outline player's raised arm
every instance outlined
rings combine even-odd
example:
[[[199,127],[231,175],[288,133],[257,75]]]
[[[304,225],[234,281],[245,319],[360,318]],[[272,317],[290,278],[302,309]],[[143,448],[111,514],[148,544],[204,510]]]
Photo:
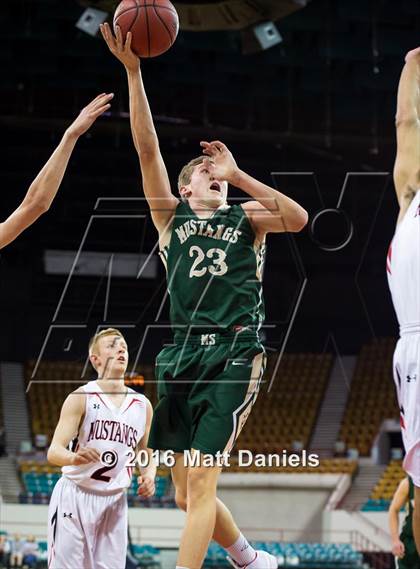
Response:
[[[215,179],[225,180],[229,183],[242,190],[255,199],[245,203],[243,207],[256,232],[261,235],[270,232],[298,232],[307,224],[308,216],[306,210],[293,200],[280,192],[266,185],[239,169],[229,149],[220,141],[207,142],[203,141],[201,144],[203,151],[208,157],[205,162]]]
[[[0,248],[9,244],[22,232],[48,210],[59,188],[68,164],[69,160],[78,138],[88,130],[99,116],[109,109],[113,94],[107,94],[103,93],[88,104],[65,132],[62,139],[54,152],[30,186],[26,195],[21,204],[4,222],[0,223]]]
[[[85,401],[86,395],[82,392],[75,392],[70,394],[63,404],[59,420],[47,456],[49,462],[57,466],[80,465],[101,460],[97,450],[89,447],[79,448],[76,453],[67,449],[68,445],[77,435],[85,410]]]
[[[133,141],[139,157],[143,181],[143,189],[151,211],[153,221],[159,232],[164,230],[174,213],[179,200],[172,194],[166,168],[160,152],[158,139],[148,101],[143,84],[139,59],[131,49],[131,32],[127,33],[126,41],[123,42],[120,28],[118,26],[116,36],[114,36],[108,24],[104,23],[101,27],[102,34],[110,50],[124,64],[128,78],[130,106],[130,118]]]
[[[148,448],[148,442],[152,418],[153,416],[153,409],[151,403],[147,399],[147,412],[145,432],[138,446],[138,450],[146,451],[148,455],[147,466],[140,467],[141,476],[138,479],[139,488],[137,493],[145,498],[153,496],[155,492],[156,465],[152,455],[152,449]]]
[[[406,57],[406,62],[402,71],[399,83],[398,91],[396,121],[397,139],[397,154],[394,169],[394,183],[400,207],[403,214],[411,201],[413,196],[420,186],[420,47],[409,52]]]

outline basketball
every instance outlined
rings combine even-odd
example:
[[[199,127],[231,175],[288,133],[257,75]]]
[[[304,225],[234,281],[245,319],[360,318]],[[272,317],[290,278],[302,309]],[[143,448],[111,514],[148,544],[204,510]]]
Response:
[[[149,57],[155,57],[167,51],[173,44],[177,36],[179,27],[178,15],[172,3],[168,0],[123,0],[117,7],[114,16],[113,23],[115,32],[116,25],[120,26],[124,40],[130,30],[132,34],[132,40],[131,47],[135,54],[142,58]]]

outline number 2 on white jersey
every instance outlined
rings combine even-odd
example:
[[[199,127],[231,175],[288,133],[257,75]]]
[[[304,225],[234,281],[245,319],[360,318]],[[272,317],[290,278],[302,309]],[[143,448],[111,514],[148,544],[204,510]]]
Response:
[[[227,272],[228,268],[227,264],[225,263],[226,255],[224,250],[217,248],[212,248],[207,251],[206,256],[200,247],[193,245],[189,251],[189,256],[193,257],[197,255],[193,262],[189,275],[190,278],[203,276],[208,270],[210,274],[217,276],[222,276]],[[212,260],[212,264],[207,267],[198,268],[205,258],[206,257]]]

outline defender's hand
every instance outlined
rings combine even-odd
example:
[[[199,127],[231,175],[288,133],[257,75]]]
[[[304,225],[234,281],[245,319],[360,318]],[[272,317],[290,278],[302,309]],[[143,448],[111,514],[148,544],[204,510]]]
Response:
[[[120,26],[116,25],[116,35],[114,36],[108,23],[103,23],[100,27],[101,32],[111,52],[125,67],[129,71],[136,71],[139,67],[140,61],[137,55],[131,50],[132,33],[128,32],[124,43]]]
[[[113,97],[113,93],[108,94],[104,93],[99,95],[84,108],[82,110],[78,116],[68,128],[67,133],[73,136],[79,137],[83,134],[90,128],[97,118],[110,108],[110,102]]]
[[[147,476],[138,476],[138,495],[143,497],[148,498],[154,495],[155,491],[155,483],[154,479]]]
[[[401,559],[404,557],[405,553],[405,546],[399,539],[392,543],[392,551],[393,555]]]
[[[87,464],[93,462],[100,462],[100,453],[95,449],[88,447],[83,447],[78,449],[74,456],[72,460],[72,465],[82,465]]]
[[[235,176],[238,171],[238,167],[232,154],[226,146],[221,141],[215,141],[209,142],[203,141],[199,143],[203,150],[203,153],[210,157],[204,160],[204,163],[214,178],[218,180],[226,181],[231,183],[235,177]]]

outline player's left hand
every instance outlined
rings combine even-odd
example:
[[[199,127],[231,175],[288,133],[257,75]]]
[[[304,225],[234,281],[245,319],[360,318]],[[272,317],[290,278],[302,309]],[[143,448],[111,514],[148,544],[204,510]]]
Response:
[[[226,145],[219,141],[214,141],[210,142],[202,141],[199,143],[203,150],[203,154],[206,154],[209,158],[204,159],[204,163],[213,177],[218,180],[225,181],[232,184],[235,176],[239,169],[232,154],[226,146]]]
[[[148,476],[138,476],[138,495],[143,497],[148,498],[154,495],[155,491],[155,479]]]
[[[121,28],[117,24],[114,36],[108,23],[100,24],[100,29],[103,37],[106,42],[111,53],[125,66],[128,71],[135,71],[139,69],[140,61],[136,54],[131,50],[132,32],[127,33],[125,41],[123,40]]]
[[[84,108],[83,108],[78,116],[68,128],[67,133],[72,136],[78,137],[85,133],[90,128],[97,118],[110,108],[112,99],[115,95],[112,93],[102,93],[94,99]]]

